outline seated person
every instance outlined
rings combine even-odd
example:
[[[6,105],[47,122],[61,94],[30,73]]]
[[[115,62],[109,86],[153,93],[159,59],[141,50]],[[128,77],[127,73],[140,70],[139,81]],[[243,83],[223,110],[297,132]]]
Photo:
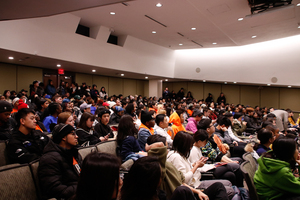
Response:
[[[254,148],[259,156],[261,156],[263,153],[268,151],[271,150],[270,147],[270,145],[274,142],[275,138],[274,132],[273,134],[272,131],[264,128],[259,131],[258,132],[257,136],[260,141],[260,144],[254,147]]]
[[[121,118],[124,114],[124,109],[120,106],[115,106],[114,112],[111,116],[110,118],[109,125],[119,124],[119,122]]]
[[[116,199],[119,194],[119,192],[123,183],[122,179],[120,177],[120,163],[119,159],[115,156],[110,154],[94,152],[86,156],[82,164],[81,172],[74,200],[82,200],[103,199],[110,200]]]
[[[242,158],[242,157],[245,152],[244,147],[245,149],[246,143],[242,142],[238,142],[234,140],[229,136],[228,129],[231,125],[231,120],[226,117],[220,117],[218,121],[218,123],[219,123],[215,129],[216,132],[214,134],[218,136],[221,140],[224,144],[225,143],[230,146],[230,152],[232,157],[234,157],[234,156]]]
[[[97,135],[95,135],[93,130],[92,127],[93,124],[95,119],[95,116],[88,112],[84,112],[81,117],[78,127],[75,132],[78,136],[78,144],[81,146],[87,146],[96,144],[102,141],[100,139]]]
[[[197,124],[202,118],[203,114],[199,109],[195,109],[192,115],[193,116],[189,118],[188,121],[187,125],[186,126],[186,130],[189,131],[193,132],[194,133],[198,130],[197,128]]]
[[[200,189],[206,189],[214,183],[216,182],[220,182],[225,186],[226,190],[230,196],[233,195],[233,189],[231,188],[232,184],[227,180],[218,180],[200,181],[201,177],[201,173],[199,168],[200,168],[205,165],[205,161],[203,158],[199,160],[198,160],[194,163],[190,163],[188,159],[188,158],[190,154],[190,150],[192,149],[194,141],[192,136],[185,132],[182,131],[178,132],[174,138],[173,145],[173,150],[168,153],[167,157],[167,161],[172,163],[177,169],[179,171],[183,174],[185,178],[184,182],[188,185],[195,188]]]
[[[12,163],[28,163],[35,160],[40,158],[42,156],[44,148],[49,142],[49,137],[40,131],[39,130],[35,130],[36,126],[36,119],[35,112],[28,108],[23,108],[16,113],[15,117],[17,124],[17,129],[13,133],[9,142],[7,146],[8,157]]]
[[[177,133],[177,132],[182,131],[186,131],[185,127],[182,124],[184,123],[184,119],[183,115],[184,111],[180,109],[178,110],[175,111],[177,112],[173,112],[170,117],[169,123],[172,123],[172,128],[174,133],[174,137]],[[169,135],[171,135],[170,133],[169,131]]]
[[[124,162],[129,159],[137,160],[138,158],[142,157],[143,153],[137,154],[141,151],[143,151],[135,137],[134,137],[137,133],[138,132],[133,122],[133,118],[129,115],[123,115],[121,119],[118,128],[117,141],[119,148],[119,153],[123,162]]]
[[[151,135],[156,134],[156,132],[153,128],[155,124],[155,120],[149,112],[145,111],[141,111],[141,121],[142,123],[140,127],[139,126],[138,137],[138,141],[141,148],[145,151],[145,147],[147,140],[147,138]]]
[[[126,178],[125,178],[123,186],[121,190],[121,200],[134,200],[147,199],[151,200],[158,199],[165,199],[164,192],[158,189],[161,184],[161,178],[163,174],[160,164],[156,158],[152,157],[144,157],[135,162],[131,168]],[[208,199],[209,196],[212,199],[227,199],[225,191],[224,186],[218,188],[219,192],[215,192],[217,185],[214,185],[214,190],[212,186],[210,190],[204,190],[204,193],[199,190],[198,194],[201,199]],[[191,200],[195,198],[192,191],[190,187],[184,186],[180,186],[175,189],[172,195],[173,196],[168,199],[173,200],[180,200],[187,199]]]
[[[300,181],[299,177],[295,177],[292,171],[296,169],[295,163],[299,163],[300,165],[298,148],[296,142],[292,139],[281,137],[273,141],[273,151],[270,151],[262,155],[258,160],[259,165],[258,169],[255,173],[254,180],[255,187],[260,200],[278,199],[282,200],[293,199],[299,199],[300,195]]]
[[[57,103],[50,103],[47,110],[48,113],[43,113],[45,114],[48,116],[44,118],[43,123],[45,127],[49,133],[51,132],[53,128],[57,123],[58,116],[62,111],[61,105]]]
[[[239,164],[235,163],[226,163],[228,164],[217,167],[209,171],[213,171],[213,174],[216,179],[223,179],[228,180],[233,184],[231,185],[235,185],[239,187],[243,187],[243,175],[240,169],[240,168]],[[205,141],[209,140],[208,139],[208,135],[206,131],[202,129],[200,129],[195,133],[193,137],[195,142],[190,152],[190,155],[188,159],[191,163],[194,163],[199,160],[203,157],[202,155],[201,148],[205,146]]]
[[[4,100],[0,100],[0,140],[7,140],[11,137],[12,131],[11,116],[12,108],[11,104]]]
[[[101,141],[105,141],[109,139],[107,138],[114,138],[114,135],[112,130],[108,124],[110,119],[110,112],[108,109],[104,108],[100,110],[98,116],[99,123],[96,124],[94,128],[94,133]]]
[[[40,186],[43,198],[48,199],[52,198],[61,199],[69,199],[75,194],[80,173],[81,169],[80,168],[82,160],[80,155],[75,147],[77,143],[77,139],[78,137],[74,131],[74,128],[70,125],[61,123],[55,126],[53,132],[53,143],[51,140],[44,150],[44,154],[41,158],[39,163],[38,174]]]
[[[234,119],[232,123],[232,131],[234,134],[236,136],[242,139],[248,139],[248,137],[243,136],[243,134],[246,130],[247,126],[246,127],[247,123],[248,122],[242,121],[243,117],[243,114],[239,112],[235,113],[233,117]]]
[[[169,148],[173,147],[172,146],[174,135],[173,130],[172,128],[168,126],[168,121],[166,115],[160,114],[158,116],[157,114],[155,121],[157,126],[154,129],[156,130],[157,134],[165,137],[167,141],[168,145]],[[171,137],[167,132],[166,129],[167,129],[172,132],[172,133]]]
[[[215,132],[215,128],[212,123],[211,119],[201,119],[197,126],[199,128],[197,129],[202,129],[206,131],[208,135],[208,140],[205,140],[205,146],[201,148],[202,154],[203,156],[208,157],[210,161],[217,162],[221,162],[230,163],[234,162],[237,163],[243,160],[240,158],[233,158],[238,161],[235,161],[227,157],[219,148],[219,146],[224,149],[226,147],[223,147],[221,143],[217,144],[215,141],[217,140],[222,141],[217,137],[219,136],[212,134]]]

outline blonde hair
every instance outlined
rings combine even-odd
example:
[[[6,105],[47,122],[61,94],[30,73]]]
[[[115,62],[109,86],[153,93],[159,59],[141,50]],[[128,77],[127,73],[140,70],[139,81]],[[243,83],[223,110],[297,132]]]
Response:
[[[72,114],[71,112],[63,112],[59,114],[58,117],[57,124],[62,123],[64,123],[65,124],[67,120]]]
[[[166,110],[160,109],[162,110],[159,110],[157,114],[162,114],[166,115]]]

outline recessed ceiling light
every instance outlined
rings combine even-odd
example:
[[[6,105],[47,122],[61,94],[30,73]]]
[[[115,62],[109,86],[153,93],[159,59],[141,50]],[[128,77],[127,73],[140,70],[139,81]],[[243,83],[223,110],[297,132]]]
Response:
[[[227,84],[227,82],[224,82],[224,84]]]
[[[216,45],[218,43],[213,43],[211,44]]]
[[[300,6],[300,3],[298,3],[297,6]]]
[[[15,58],[13,57],[7,57],[11,60],[13,60]]]
[[[300,25],[297,27],[300,28]]]
[[[156,6],[157,7],[162,7],[162,4],[161,3],[157,3]]]
[[[203,82],[206,82],[206,80],[203,80]]]
[[[233,82],[235,84],[238,82]]]
[[[155,32],[157,31],[152,31],[153,34],[157,33]]]
[[[244,19],[242,18],[238,18],[238,21],[242,21]]]
[[[145,79],[148,79],[148,77],[145,77]]]
[[[293,86],[288,86],[288,88],[291,88]]]
[[[267,84],[267,86],[270,86],[272,84]]]
[[[110,12],[111,15],[115,15],[117,13],[113,12]]]
[[[96,70],[92,70],[92,72],[96,72]]]
[[[121,74],[121,76],[124,76],[124,74]]]
[[[179,44],[181,46],[184,44]]]
[[[165,81],[168,81],[168,79],[165,79]]]
[[[61,65],[59,64],[57,64],[57,67],[61,67]]]
[[[191,28],[191,30],[196,30],[196,28]]]
[[[256,38],[258,36],[253,35],[252,38]]]

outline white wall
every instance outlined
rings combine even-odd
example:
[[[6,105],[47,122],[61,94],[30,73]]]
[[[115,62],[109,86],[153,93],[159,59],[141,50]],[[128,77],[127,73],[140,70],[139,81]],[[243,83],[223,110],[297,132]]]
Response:
[[[271,84],[271,78],[276,76],[278,80],[277,84],[286,85],[291,85],[300,86],[300,80],[299,75],[300,69],[299,67],[300,63],[299,59],[300,47],[300,35],[292,37],[244,46],[234,47],[202,49],[182,50],[176,50],[176,60],[174,77],[188,79],[201,80],[222,81],[244,83],[252,83]],[[201,69],[200,73],[196,73],[195,69],[199,67]]]
[[[93,38],[86,37],[75,33],[77,27],[80,20],[80,18],[71,14],[62,14],[54,16],[41,18],[7,21],[0,22],[0,47],[4,49],[33,54],[37,53],[40,56],[59,59],[73,62],[80,63],[107,68],[163,76],[168,77],[172,77],[174,73],[174,51],[163,47],[146,42],[128,35],[123,47],[106,43],[108,34],[105,32],[105,28],[98,27],[92,29]],[[98,30],[102,31],[97,34],[94,32]]]

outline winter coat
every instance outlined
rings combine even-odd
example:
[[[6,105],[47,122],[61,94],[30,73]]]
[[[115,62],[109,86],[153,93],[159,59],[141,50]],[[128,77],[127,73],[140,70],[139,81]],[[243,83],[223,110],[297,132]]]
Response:
[[[172,126],[172,128],[174,132],[174,136],[178,133],[176,132],[182,131],[186,131],[186,130],[183,125],[182,126],[181,120],[177,113],[175,112],[171,114],[169,122],[170,123],[174,124]]]
[[[105,125],[101,123],[101,121],[95,125],[94,130],[94,136],[95,134],[98,138],[106,136],[107,134],[111,134],[109,136],[109,138],[113,138],[114,136],[113,132],[109,125]]]
[[[30,132],[28,135],[24,135],[23,133],[18,130],[12,134],[12,135],[7,146],[8,157],[9,157],[11,163],[29,163],[41,157],[43,153],[44,147],[48,144],[49,140],[49,137],[45,135],[45,134],[38,130],[34,130]]]
[[[76,133],[78,137],[78,144],[82,146],[87,146],[96,144],[102,141],[94,134],[95,133],[91,134],[87,131],[81,128],[77,128],[79,129],[76,129]]]
[[[55,143],[51,141],[44,149],[44,154],[41,158],[39,163],[38,174],[40,184],[43,197],[48,199],[52,198],[61,199],[68,199],[74,195],[76,191],[77,185],[78,180],[80,172],[80,168],[82,161],[81,157],[76,148],[73,148],[69,150],[62,147]],[[75,165],[74,160],[75,159],[78,164],[79,165]]]

